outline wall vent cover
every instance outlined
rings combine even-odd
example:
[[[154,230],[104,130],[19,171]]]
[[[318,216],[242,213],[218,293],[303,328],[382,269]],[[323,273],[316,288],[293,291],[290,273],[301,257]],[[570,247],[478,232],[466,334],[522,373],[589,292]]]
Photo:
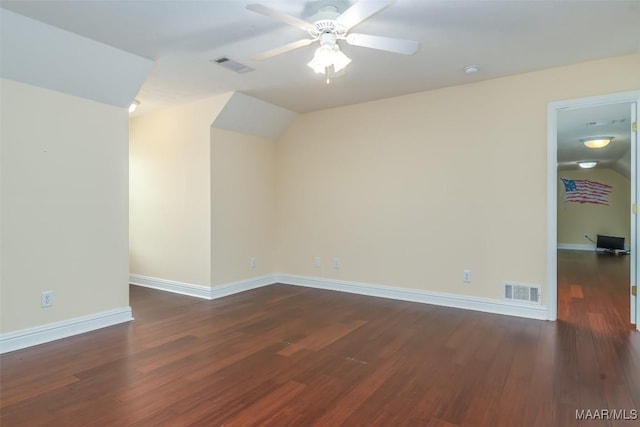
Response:
[[[541,291],[540,286],[520,283],[508,282],[503,282],[503,298],[507,300],[532,303],[541,304]]]
[[[255,70],[247,66],[236,61],[230,59],[226,57],[221,57],[211,60],[211,61],[223,67],[242,74]]]

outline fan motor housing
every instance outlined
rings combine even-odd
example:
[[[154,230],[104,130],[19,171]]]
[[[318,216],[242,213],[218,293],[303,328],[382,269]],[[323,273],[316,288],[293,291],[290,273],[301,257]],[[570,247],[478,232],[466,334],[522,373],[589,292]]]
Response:
[[[326,33],[334,34],[337,36],[345,35],[346,31],[337,21],[329,19],[322,20],[315,21],[313,25],[314,25],[309,31],[310,35],[317,38],[323,34],[328,34]]]

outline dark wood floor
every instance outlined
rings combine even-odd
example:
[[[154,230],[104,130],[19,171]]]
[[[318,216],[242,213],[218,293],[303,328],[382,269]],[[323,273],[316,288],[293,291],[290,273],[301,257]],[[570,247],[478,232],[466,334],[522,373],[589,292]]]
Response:
[[[191,425],[204,426],[439,426],[636,426],[633,421],[576,421],[576,409],[640,409],[640,336],[624,320],[625,278],[625,258],[600,258],[592,254],[560,253],[559,308],[562,318],[557,322],[546,322],[282,285],[275,285],[212,301],[207,301],[136,287],[130,289],[136,321],[1,356],[1,426],[182,426]]]
[[[558,251],[558,318],[565,321],[590,327],[596,331],[600,325],[607,324],[614,328],[623,330],[630,326],[629,271],[630,273],[629,256],[604,253],[577,251]]]

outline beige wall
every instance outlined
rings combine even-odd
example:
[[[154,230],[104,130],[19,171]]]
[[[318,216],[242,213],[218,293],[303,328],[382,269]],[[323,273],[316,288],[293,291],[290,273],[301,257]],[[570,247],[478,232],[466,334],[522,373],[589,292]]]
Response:
[[[131,273],[152,277],[206,286],[211,286],[211,244],[210,131],[211,125],[232,94],[226,94],[133,118],[130,125],[130,255]]]
[[[630,230],[630,180],[612,169],[596,167],[592,169],[558,171],[558,235],[557,239],[559,244],[593,245],[583,237],[587,234],[595,241],[598,234],[625,237],[625,244],[629,246]],[[614,186],[609,196],[609,206],[591,204],[563,203],[565,191],[560,178],[577,179],[586,179]]]
[[[501,281],[508,280],[545,285],[546,269],[546,119],[548,102],[636,89],[640,88],[640,54],[541,71],[302,115],[279,142],[277,172],[277,244],[279,252],[277,271],[492,298],[501,297]],[[472,284],[462,284],[462,269],[472,270]],[[330,258],[341,257],[341,269],[332,269]],[[322,268],[313,267],[313,257],[322,256]]]
[[[206,286],[215,286],[272,273],[274,262],[275,164],[275,142],[211,126],[230,98],[231,93],[174,108],[144,115],[131,120],[130,143],[131,177],[130,182],[130,245],[131,273],[161,279]],[[256,268],[251,268],[249,260],[256,257]]]
[[[211,138],[212,149],[211,160],[212,214],[212,285],[220,285],[272,273],[274,264],[275,186],[275,142],[269,140],[232,131],[213,128]],[[251,269],[250,262],[251,257],[256,257],[256,267]]]
[[[126,109],[109,106],[96,102],[3,79],[1,83],[1,169],[2,205],[1,234],[2,258],[0,287],[1,301],[1,333],[9,332],[128,306],[128,220],[127,216],[128,196],[128,115]],[[54,305],[49,308],[40,308],[40,293],[47,290],[53,291]]]
[[[277,143],[240,133],[209,127],[229,97],[202,101],[201,108],[195,104],[146,115],[131,121],[131,273],[206,286],[217,286],[275,272],[323,277],[500,299],[502,280],[546,284],[546,110],[551,101],[630,90],[640,87],[640,78],[634,71],[640,64],[640,54],[520,75],[301,115]],[[472,284],[462,284],[462,269],[472,270]],[[335,270],[331,265],[332,257],[341,257],[341,267]],[[257,257],[257,269],[250,268],[249,258]],[[323,260],[319,269],[312,264],[317,255]]]

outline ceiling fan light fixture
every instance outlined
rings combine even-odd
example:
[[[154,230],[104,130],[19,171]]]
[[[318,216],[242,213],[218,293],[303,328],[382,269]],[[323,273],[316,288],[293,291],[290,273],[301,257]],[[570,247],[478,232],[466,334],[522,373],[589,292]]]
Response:
[[[322,45],[316,50],[313,58],[307,65],[314,70],[317,74],[324,74],[326,68],[333,64],[333,52],[332,48],[328,46]]]
[[[591,148],[602,148],[606,146],[612,141],[613,137],[592,137],[594,138],[590,138],[582,139],[581,141],[586,147]]]
[[[338,40],[342,40],[349,45],[374,49],[406,55],[412,55],[419,49],[419,41],[393,38],[366,34],[350,33],[350,30],[381,10],[392,4],[395,0],[356,1],[340,13],[338,8],[344,3],[352,3],[340,0],[337,5],[325,4],[319,8],[318,13],[311,16],[312,22],[284,13],[261,4],[246,4],[246,9],[277,20],[298,28],[308,33],[311,38],[305,38],[265,52],[253,58],[255,60],[262,60],[278,55],[318,42],[320,46],[315,52],[314,57],[307,65],[317,73],[326,75],[329,83],[329,68],[333,67],[334,72],[338,72],[346,67],[352,61],[339,49]],[[326,3],[322,1],[313,3]]]
[[[351,61],[339,48],[336,43],[335,45],[322,44],[316,51],[312,60],[307,65],[319,74],[324,74],[327,68],[333,65],[335,73],[345,68]]]
[[[578,166],[582,168],[587,169],[595,167],[598,163],[598,161],[579,161],[581,162],[577,162]]]
[[[340,50],[339,49],[335,52],[334,53],[333,58],[333,62],[334,72],[339,72],[352,62],[352,60],[348,57]]]

